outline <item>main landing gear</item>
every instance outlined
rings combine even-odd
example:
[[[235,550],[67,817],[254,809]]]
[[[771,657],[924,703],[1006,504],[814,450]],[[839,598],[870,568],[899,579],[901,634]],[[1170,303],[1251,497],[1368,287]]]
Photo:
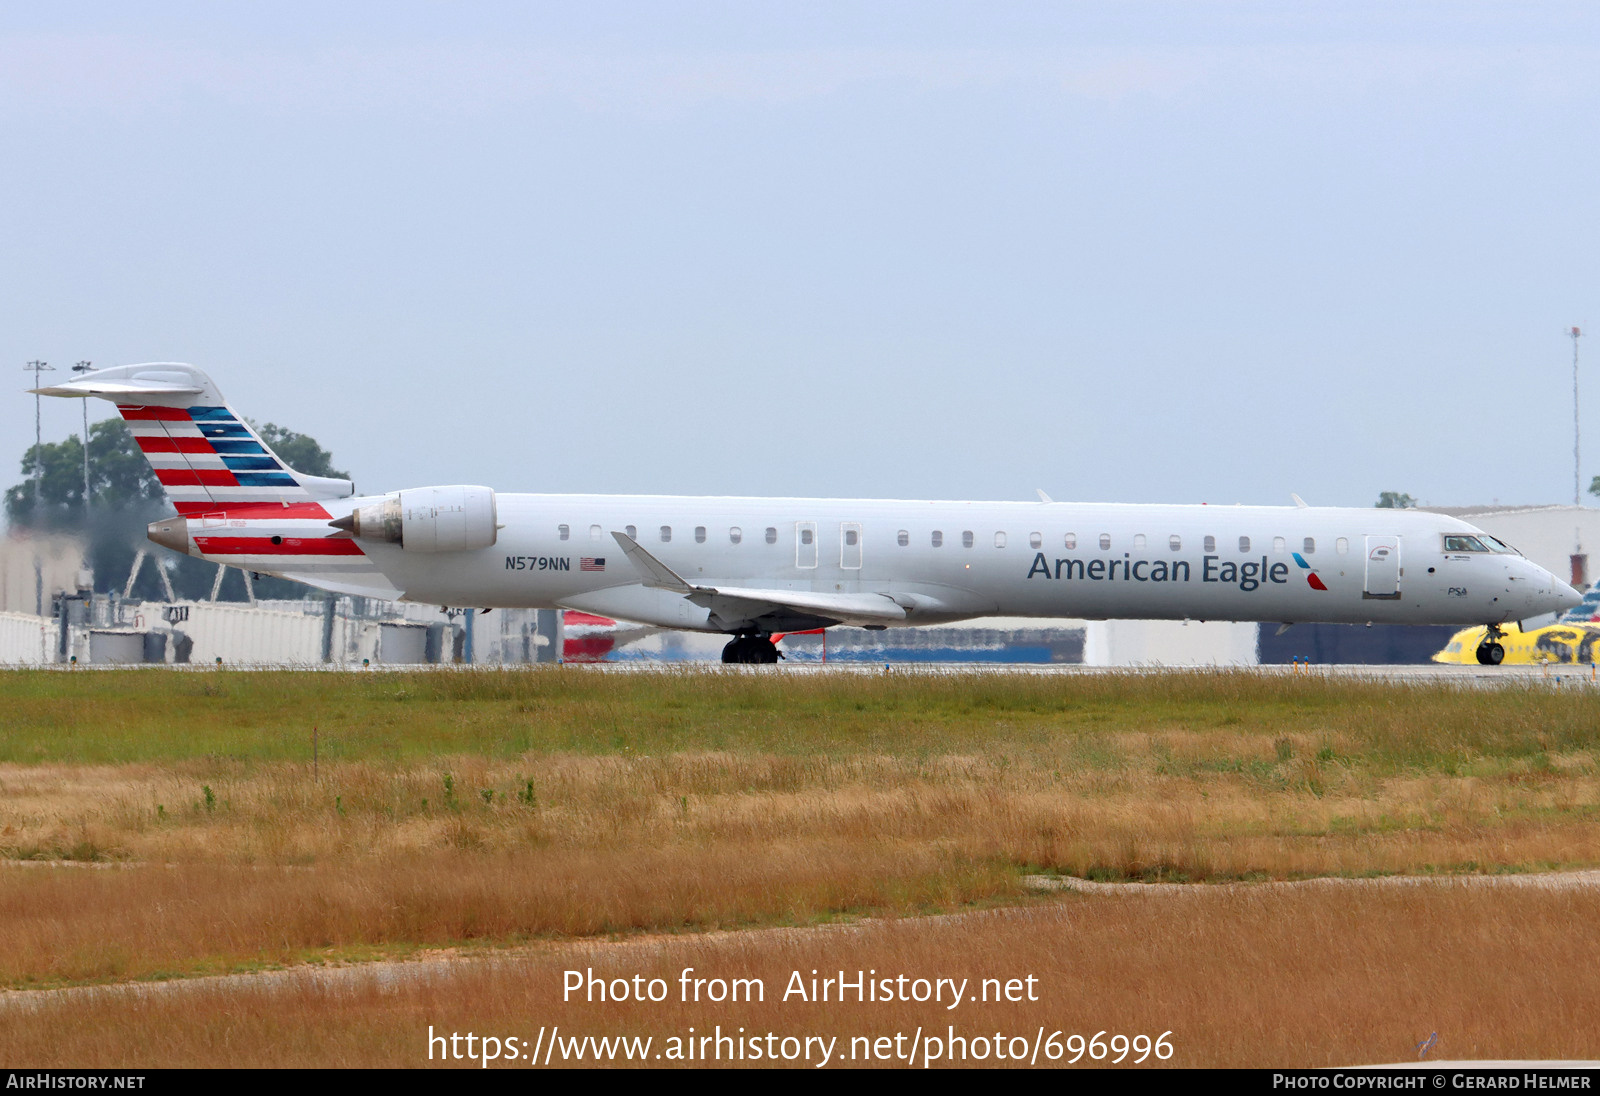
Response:
[[[1505,650],[1499,640],[1503,633],[1497,624],[1488,624],[1484,639],[1476,649],[1476,657],[1478,662],[1484,665],[1497,666],[1501,664],[1505,656]]]
[[[740,635],[727,644],[722,653],[722,662],[732,664],[774,664],[784,657],[769,637],[761,635]]]

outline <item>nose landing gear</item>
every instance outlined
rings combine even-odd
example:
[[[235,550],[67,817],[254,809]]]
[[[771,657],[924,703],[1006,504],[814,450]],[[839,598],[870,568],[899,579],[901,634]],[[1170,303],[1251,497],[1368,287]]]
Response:
[[[774,664],[784,657],[769,637],[756,634],[738,636],[726,645],[722,653],[722,662],[728,664]]]
[[[1483,641],[1478,646],[1475,653],[1478,662],[1484,665],[1497,666],[1501,664],[1505,656],[1505,650],[1499,640],[1503,633],[1498,624],[1489,624]]]

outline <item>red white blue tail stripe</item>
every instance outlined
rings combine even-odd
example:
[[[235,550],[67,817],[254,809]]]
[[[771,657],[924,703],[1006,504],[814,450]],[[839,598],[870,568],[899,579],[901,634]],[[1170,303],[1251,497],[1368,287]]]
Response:
[[[174,407],[118,404],[118,408],[168,496],[180,515],[187,516],[237,507],[242,504],[276,504],[313,502],[311,496],[253,430],[226,406]],[[317,512],[326,519],[326,510],[316,505]]]

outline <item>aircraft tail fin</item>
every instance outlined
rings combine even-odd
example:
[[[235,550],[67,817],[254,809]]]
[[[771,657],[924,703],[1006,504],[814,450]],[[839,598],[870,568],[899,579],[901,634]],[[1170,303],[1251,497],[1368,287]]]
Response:
[[[254,429],[228,405],[213,382],[200,369],[171,362],[103,368],[62,384],[32,390],[42,395],[103,398],[114,402],[179,515],[183,517],[262,504],[289,506],[351,496],[355,491],[350,481],[300,474],[277,456]]]

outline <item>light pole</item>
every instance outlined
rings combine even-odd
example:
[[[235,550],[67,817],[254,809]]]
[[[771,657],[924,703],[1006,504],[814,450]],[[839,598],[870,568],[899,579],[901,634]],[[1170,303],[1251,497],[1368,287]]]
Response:
[[[1573,343],[1574,414],[1574,506],[1581,506],[1581,493],[1579,463],[1579,409],[1578,400],[1579,358],[1578,341],[1582,334],[1578,326],[1572,326],[1569,333]]]
[[[34,497],[36,516],[40,505],[43,463],[42,463],[41,395],[36,390],[36,432]],[[45,371],[53,371],[53,367],[42,361],[30,361],[23,369],[35,372],[35,388],[41,387],[39,374]]]
[[[83,461],[83,498],[84,514],[88,514],[90,502],[90,481],[88,447],[89,437],[89,427],[87,414],[88,398],[82,400],[83,406],[83,432],[82,439]],[[72,367],[72,371],[79,373],[88,372],[92,367],[92,363],[88,361],[80,361]]]
[[[41,495],[43,465],[42,458],[42,438],[40,394],[36,390],[36,442],[35,453],[36,463],[34,481],[34,520],[38,521],[41,505]],[[42,563],[36,543],[34,549],[34,564],[36,584],[36,614],[43,617],[43,586]],[[44,371],[53,371],[53,367],[42,361],[30,361],[23,369],[35,372],[35,388],[39,387],[39,375]]]

